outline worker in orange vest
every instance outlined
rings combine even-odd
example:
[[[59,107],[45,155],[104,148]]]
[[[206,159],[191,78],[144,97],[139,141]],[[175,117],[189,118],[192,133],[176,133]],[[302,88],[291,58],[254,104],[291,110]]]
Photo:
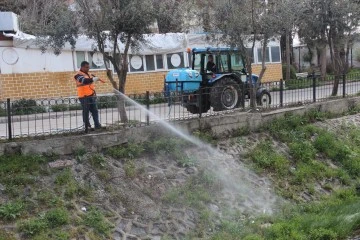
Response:
[[[89,119],[89,112],[91,112],[95,127],[95,129],[100,129],[101,125],[99,121],[99,117],[98,110],[96,104],[96,95],[94,82],[101,80],[97,77],[89,73],[90,66],[88,61],[82,61],[80,69],[74,77],[77,87],[78,97],[81,103],[83,116],[83,120],[85,128],[85,133],[88,133],[89,130],[94,130],[91,127]]]

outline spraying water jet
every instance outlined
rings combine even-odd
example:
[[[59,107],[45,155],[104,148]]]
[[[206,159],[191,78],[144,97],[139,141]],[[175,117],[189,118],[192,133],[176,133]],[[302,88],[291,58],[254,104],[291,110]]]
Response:
[[[233,157],[214,148],[210,145],[203,142],[187,133],[177,128],[165,120],[160,118],[145,107],[115,89],[114,90],[115,94],[124,99],[131,104],[139,108],[164,127],[183,139],[193,144],[197,147],[196,150],[191,153],[197,157],[202,168],[206,169],[215,175],[219,179],[223,186],[223,191],[224,201],[228,201],[227,205],[245,211],[249,211],[253,214],[262,214],[266,213],[271,214],[275,209],[279,199],[272,191],[270,184],[266,179],[261,178],[247,168],[242,162],[237,160]]]

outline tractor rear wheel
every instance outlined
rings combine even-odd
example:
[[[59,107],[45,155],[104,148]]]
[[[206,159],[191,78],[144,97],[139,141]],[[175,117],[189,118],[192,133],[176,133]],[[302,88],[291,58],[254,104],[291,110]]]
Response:
[[[210,103],[206,97],[204,96],[203,95],[202,103],[201,105],[202,109],[201,113],[206,113],[210,108]],[[196,114],[200,113],[200,108],[198,106],[192,105],[188,105],[186,108],[188,112],[193,113],[191,114]]]
[[[211,89],[210,94],[210,101],[214,111],[228,110],[233,109],[239,107],[242,101],[242,96],[240,88],[240,86],[234,79],[230,78],[224,78],[219,80],[215,83]]]

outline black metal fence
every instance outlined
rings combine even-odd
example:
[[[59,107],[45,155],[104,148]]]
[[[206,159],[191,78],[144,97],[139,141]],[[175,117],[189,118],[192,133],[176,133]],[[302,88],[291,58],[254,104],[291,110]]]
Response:
[[[195,92],[190,94],[180,90],[169,94],[163,92],[128,95],[129,99],[125,100],[125,109],[128,120],[127,124],[122,124],[118,108],[118,98],[115,94],[97,97],[97,104],[99,111],[100,123],[109,130],[127,127],[134,127],[145,126],[161,120],[171,121],[211,116],[238,111],[245,111],[250,108],[249,89],[238,85],[233,87],[238,89],[238,100],[236,106],[229,106],[231,110],[216,109],[213,105],[206,105],[207,101],[215,101],[212,96],[217,93],[220,97],[225,88],[219,87]],[[84,129],[82,117],[82,109],[78,98],[60,98],[62,99],[20,100],[13,100],[9,99],[5,102],[0,103],[0,139],[9,139],[50,135],[83,133]],[[258,95],[257,108],[262,111],[277,108],[300,105],[337,98],[344,98],[350,96],[360,95],[360,74],[330,76],[325,79],[314,76],[288,81],[275,81],[261,84],[269,91],[271,98],[271,103],[261,102]],[[184,107],[184,103],[191,97],[197,97],[205,106],[199,109]],[[334,82],[338,82],[337,94],[333,94]],[[92,118],[89,122],[93,125]]]

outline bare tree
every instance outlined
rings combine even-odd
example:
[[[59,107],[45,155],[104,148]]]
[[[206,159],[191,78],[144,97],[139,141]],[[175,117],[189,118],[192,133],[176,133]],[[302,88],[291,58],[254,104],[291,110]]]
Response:
[[[159,33],[178,32],[182,32],[183,28],[184,21],[183,17],[184,15],[183,11],[184,6],[187,2],[183,0],[163,0],[161,1],[157,0],[153,0],[154,9],[156,9],[156,18],[159,31]]]
[[[272,20],[270,6],[265,1],[257,0],[247,0],[243,1],[239,0],[229,0],[227,1],[221,1],[215,5],[215,17],[213,23],[212,23],[217,31],[222,35],[221,40],[231,46],[238,49],[245,60],[247,69],[250,76],[252,75],[253,71],[252,69],[253,55],[249,53],[249,47],[251,53],[253,53],[256,41],[260,41],[262,44],[262,68],[259,77],[258,82],[260,82],[266,70],[265,60],[267,52],[266,52],[268,41],[274,34],[275,30],[271,24]],[[256,86],[252,86],[252,81],[250,81],[250,107],[256,107]]]
[[[326,67],[327,63],[326,54],[327,46],[329,47],[332,67],[335,75],[335,80],[332,93],[333,97],[337,95],[340,76],[346,72],[348,68],[348,64],[346,60],[346,55],[348,54],[354,34],[355,30],[359,25],[360,11],[360,4],[354,0],[304,0],[306,1],[301,1],[302,5],[300,13],[301,17],[298,22],[299,31],[300,35],[308,45],[316,47],[319,51],[319,55],[322,77],[324,78],[326,74]]]

